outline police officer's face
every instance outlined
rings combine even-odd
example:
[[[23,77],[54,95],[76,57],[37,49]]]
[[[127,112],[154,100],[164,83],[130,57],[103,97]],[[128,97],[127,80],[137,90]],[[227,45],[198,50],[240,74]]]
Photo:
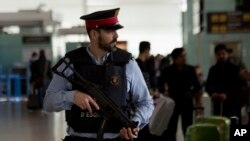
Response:
[[[216,52],[216,57],[218,62],[226,62],[228,59],[228,52],[225,50],[218,50],[220,51]]]
[[[117,30],[102,30],[102,28],[99,32],[99,34],[98,43],[100,48],[106,51],[112,51],[112,49],[116,46],[118,35],[116,31]]]

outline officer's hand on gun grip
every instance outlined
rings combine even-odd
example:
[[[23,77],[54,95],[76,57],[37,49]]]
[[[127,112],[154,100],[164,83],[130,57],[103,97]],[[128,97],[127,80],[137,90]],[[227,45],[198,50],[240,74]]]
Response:
[[[219,97],[218,93],[213,93],[212,96],[213,99],[218,99],[218,95]]]
[[[133,132],[132,132],[131,128],[125,128],[125,127],[120,130],[120,135],[122,139],[129,140],[133,140],[133,138],[136,138],[140,129],[141,128],[135,128],[134,127]]]
[[[225,93],[221,93],[219,94],[219,98],[222,102],[223,101],[227,99],[227,97]]]
[[[92,107],[96,107],[94,108],[98,110],[100,109],[99,106],[93,98],[87,94],[76,90],[74,97],[74,104],[75,104],[80,107],[80,108],[84,110],[84,109],[88,109],[88,110],[91,114],[93,110],[92,110],[91,105],[93,105]]]
[[[213,95],[212,93],[212,98],[221,100],[222,101],[226,100],[227,98],[226,94],[224,93],[214,93]]]

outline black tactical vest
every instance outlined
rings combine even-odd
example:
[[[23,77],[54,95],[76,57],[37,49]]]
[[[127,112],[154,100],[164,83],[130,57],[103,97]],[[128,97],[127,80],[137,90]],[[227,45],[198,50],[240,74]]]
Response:
[[[128,63],[131,58],[131,54],[125,51],[118,49],[110,54],[106,61],[103,65],[96,65],[91,58],[88,53],[85,47],[80,48],[72,51],[65,55],[69,58],[73,65],[76,71],[80,73],[83,78],[100,86],[104,93],[109,97],[119,106],[121,110],[125,112],[124,107],[126,107],[127,83],[125,68],[126,64]],[[69,126],[73,128],[75,132],[93,133],[97,133],[103,118],[94,110],[92,114],[85,110],[81,110],[77,105],[73,105],[71,109],[66,111],[66,120]],[[110,119],[110,123],[108,122],[104,132],[111,133],[118,133],[122,126],[120,122],[114,119]],[[87,92],[82,88],[78,87],[75,85],[73,85],[73,90],[79,90],[83,92]],[[78,79],[75,75],[74,79]]]

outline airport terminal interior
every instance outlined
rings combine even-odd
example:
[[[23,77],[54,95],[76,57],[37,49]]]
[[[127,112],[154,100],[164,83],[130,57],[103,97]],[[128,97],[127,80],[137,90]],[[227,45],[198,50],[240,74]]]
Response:
[[[230,141],[230,133],[229,128],[231,124],[250,125],[250,4],[249,0],[70,0],[27,0],[23,1],[15,0],[1,1],[0,6],[0,141],[61,141],[67,134],[68,125],[65,120],[65,111],[51,112],[43,109],[43,99],[46,94],[46,90],[54,75],[50,70],[66,53],[81,47],[90,47],[90,41],[85,22],[79,17],[97,11],[119,8],[119,23],[125,27],[117,30],[118,38],[115,46],[131,53],[134,59],[145,58],[147,71],[142,71],[146,83],[150,85],[149,90],[153,100],[155,108],[147,126],[148,130],[141,135],[150,134],[150,140],[162,140],[171,141],[169,134],[176,133],[176,141]],[[180,103],[173,94],[173,89],[183,89],[182,84],[186,86],[186,79],[184,72],[182,77],[177,73],[169,74],[168,68],[180,61],[173,50],[183,48],[185,53],[182,57],[192,69],[199,88],[191,97],[192,103],[192,123],[186,126],[187,118],[181,115],[185,115],[185,102]],[[220,65],[220,58],[223,62],[223,53],[226,54],[227,60],[233,67],[224,68],[219,66],[212,74],[211,68]],[[37,63],[42,56],[46,61],[41,73],[44,78],[36,78],[34,72],[41,69],[41,64]],[[150,45],[147,56],[143,56],[139,49],[143,42]],[[172,127],[174,117],[178,123],[176,132],[171,131]],[[195,86],[191,85],[186,92],[197,90]],[[138,139],[147,141],[148,139],[139,136]],[[237,103],[230,105],[230,98]],[[36,87],[39,81],[43,86]],[[168,104],[174,101],[175,107]],[[176,113],[178,107],[184,108]],[[224,88],[214,88],[220,85]],[[221,104],[216,103],[219,98]],[[233,99],[230,94],[234,95]]]

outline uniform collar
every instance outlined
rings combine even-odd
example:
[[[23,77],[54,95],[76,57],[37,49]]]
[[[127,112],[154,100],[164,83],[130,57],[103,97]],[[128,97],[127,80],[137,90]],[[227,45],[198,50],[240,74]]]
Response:
[[[94,61],[96,65],[103,65],[104,63],[107,59],[110,53],[109,52],[104,55],[101,61],[98,61],[96,57],[92,54],[89,48],[90,47],[86,47],[87,52],[90,56],[93,61]]]

